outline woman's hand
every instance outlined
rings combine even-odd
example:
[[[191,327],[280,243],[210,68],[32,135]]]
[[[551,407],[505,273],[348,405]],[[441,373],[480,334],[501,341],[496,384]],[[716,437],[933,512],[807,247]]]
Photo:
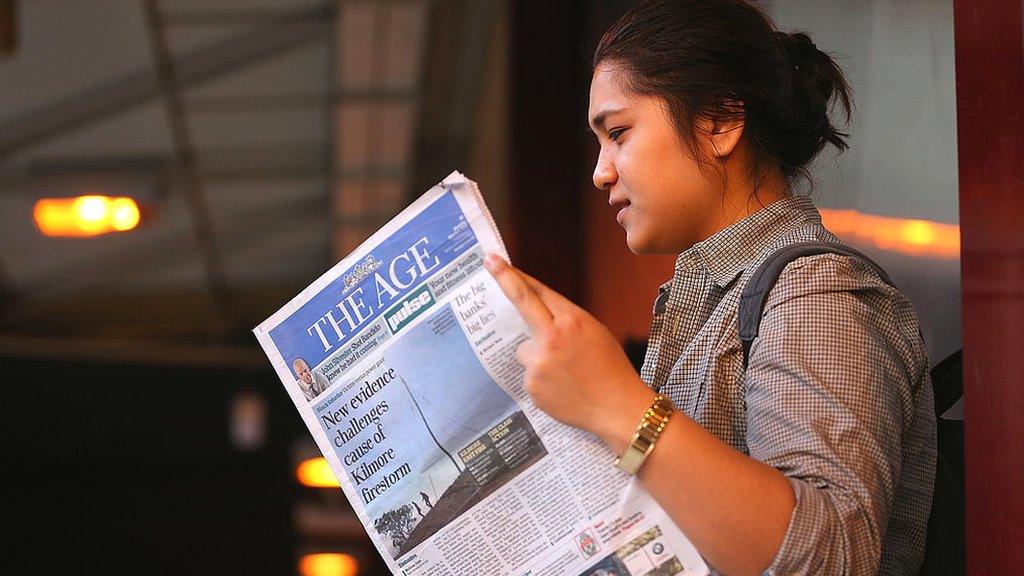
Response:
[[[517,351],[517,358],[525,368],[525,386],[536,405],[556,419],[570,425],[590,431],[605,439],[613,450],[624,447],[653,395],[642,382],[619,344],[605,326],[584,310],[538,281],[513,267],[496,255],[490,253],[484,263],[505,294],[523,316],[532,331],[532,338],[522,344]]]

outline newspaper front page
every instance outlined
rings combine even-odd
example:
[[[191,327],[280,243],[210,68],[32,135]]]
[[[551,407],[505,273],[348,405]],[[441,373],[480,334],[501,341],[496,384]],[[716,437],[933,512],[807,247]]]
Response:
[[[593,435],[557,422],[535,407],[523,387],[523,369],[514,356],[516,347],[530,336],[528,326],[482,265],[486,253],[508,254],[475,184],[456,171],[424,195],[253,331],[376,547],[394,574],[431,576],[508,575],[556,576],[703,575],[709,571],[692,545],[632,477],[611,466],[615,456]]]

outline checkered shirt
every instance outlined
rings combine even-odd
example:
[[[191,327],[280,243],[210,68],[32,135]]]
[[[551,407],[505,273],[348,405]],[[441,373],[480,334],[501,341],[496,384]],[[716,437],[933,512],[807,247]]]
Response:
[[[642,376],[649,386],[671,398],[677,408],[730,446],[780,470],[791,482],[797,500],[782,546],[766,574],[918,574],[921,565],[934,482],[936,427],[927,358],[914,309],[905,295],[882,281],[869,265],[846,256],[827,254],[800,258],[785,268],[768,299],[746,371],[737,326],[738,302],[748,277],[771,252],[788,244],[809,240],[839,242],[823,225],[814,204],[804,196],[781,199],[681,253],[676,262],[672,280],[659,289]]]

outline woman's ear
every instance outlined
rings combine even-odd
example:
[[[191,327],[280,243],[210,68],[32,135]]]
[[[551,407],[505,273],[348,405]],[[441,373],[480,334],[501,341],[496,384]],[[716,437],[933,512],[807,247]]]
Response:
[[[736,150],[742,137],[745,124],[744,116],[742,112],[738,114],[728,114],[734,118],[713,120],[702,116],[697,119],[698,132],[705,137],[708,150],[704,151],[711,157],[725,159]]]

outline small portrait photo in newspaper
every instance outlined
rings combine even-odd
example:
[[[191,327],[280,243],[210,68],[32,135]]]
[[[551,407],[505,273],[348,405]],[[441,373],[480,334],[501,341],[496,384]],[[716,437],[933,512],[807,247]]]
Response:
[[[312,371],[306,360],[301,357],[297,357],[291,362],[291,366],[296,376],[296,382],[304,395],[307,401],[312,401],[329,387],[327,379],[318,371]]]

